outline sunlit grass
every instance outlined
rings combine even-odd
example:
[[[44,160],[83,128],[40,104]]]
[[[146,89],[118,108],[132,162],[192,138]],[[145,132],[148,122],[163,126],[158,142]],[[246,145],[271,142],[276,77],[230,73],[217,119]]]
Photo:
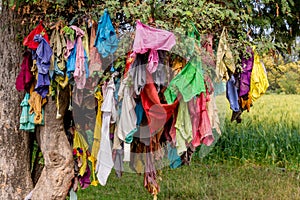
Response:
[[[217,102],[222,126],[222,135],[216,142],[215,146],[208,148],[203,146],[194,155],[191,166],[184,166],[177,169],[173,170],[168,167],[163,168],[162,172],[161,191],[158,196],[158,199],[300,199],[300,169],[299,165],[300,159],[300,95],[264,95],[254,103],[249,113],[245,112],[242,115],[242,123],[230,122],[231,114],[226,98],[223,96],[217,98]],[[154,198],[143,188],[143,176],[131,173],[124,173],[123,177],[119,180],[112,171],[105,187],[99,186],[95,187],[91,186],[87,189],[78,191],[78,199],[83,200],[106,199],[150,199]]]

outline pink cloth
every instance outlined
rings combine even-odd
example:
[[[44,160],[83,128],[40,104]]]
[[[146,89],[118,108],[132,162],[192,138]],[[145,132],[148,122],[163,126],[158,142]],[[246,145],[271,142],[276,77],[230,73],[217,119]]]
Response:
[[[141,23],[138,19],[137,21],[136,30],[134,42],[133,47],[133,52],[136,53],[143,54],[149,51],[149,55],[148,60],[149,63],[147,67],[148,70],[151,74],[157,70],[158,62],[159,59],[157,50],[161,50],[170,51],[172,47],[176,44],[176,40],[174,34],[168,31],[154,28],[151,27]]]
[[[89,57],[90,58],[89,67],[90,77],[94,72],[98,72],[102,71],[101,66],[102,68],[102,64],[100,55],[96,47],[94,47],[95,40],[96,36],[97,24],[95,23],[94,22],[91,28],[90,42]]]
[[[84,53],[84,48],[82,42],[82,38],[84,35],[85,34],[83,30],[75,26],[71,26],[69,27],[76,31],[76,62],[74,74],[73,74],[76,85],[78,89],[83,89],[85,85],[86,81],[86,73],[84,64],[85,60]]]
[[[190,101],[188,103],[189,110],[192,124],[192,129],[193,135],[192,144],[195,148],[196,147],[203,143],[204,144],[208,146],[210,146],[214,140],[213,133],[212,135],[212,130],[208,114],[206,107],[206,102],[209,101],[209,95],[207,91],[206,96],[206,98],[204,93],[202,92],[199,97],[194,98]]]

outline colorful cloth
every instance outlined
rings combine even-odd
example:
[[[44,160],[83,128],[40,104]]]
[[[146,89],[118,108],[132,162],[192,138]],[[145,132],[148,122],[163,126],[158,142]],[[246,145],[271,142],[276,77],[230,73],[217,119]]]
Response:
[[[176,146],[178,155],[180,155],[185,151],[187,150],[186,144],[188,144],[192,139],[192,129],[191,118],[189,112],[187,103],[185,102],[181,99],[179,105],[178,112],[176,120],[175,129],[176,127]]]
[[[81,162],[81,166],[79,168],[79,175],[83,177],[87,169],[88,164],[87,161],[87,156],[86,152],[88,149],[88,145],[86,141],[80,132],[76,130],[74,130],[73,148],[73,155],[76,156],[79,161],[80,164]]]
[[[240,75],[240,80],[239,93],[239,97],[241,97],[245,95],[247,95],[250,90],[250,88],[251,74],[254,61],[254,53],[251,47],[247,47],[246,54],[242,58],[242,71]]]
[[[211,126],[206,107],[207,99],[209,99],[209,95],[207,92],[205,98],[205,93],[201,93],[199,97],[195,97],[190,101],[188,103],[189,110],[191,118],[192,126],[193,138],[191,144],[192,142],[193,147],[196,147],[203,143],[207,146],[210,146],[214,140],[214,138],[212,132]]]
[[[22,110],[20,120],[20,130],[22,130],[30,132],[34,132],[35,128],[34,117],[34,113],[29,114],[30,107],[28,101],[30,97],[30,94],[28,93],[26,93],[23,100],[22,101],[20,105],[22,108]]]
[[[30,86],[31,82],[32,84],[33,76],[31,70],[31,68],[33,64],[31,52],[27,51],[23,54],[23,60],[21,65],[21,69],[18,76],[17,76],[15,85],[17,90],[20,91],[27,90],[25,91],[29,92]]]
[[[216,67],[216,71],[217,79],[220,80],[222,80],[221,79],[226,81],[230,78],[230,74],[234,73],[235,69],[235,65],[234,60],[229,44],[227,40],[228,35],[227,30],[226,28],[223,28],[223,30],[221,34],[218,46],[217,55]]]
[[[147,73],[147,83],[144,88],[141,92],[141,96],[142,104],[146,114],[148,121],[148,125],[150,129],[151,134],[159,130],[164,127],[165,123],[167,122],[174,112],[175,108],[177,107],[178,101],[177,99],[173,104],[163,104],[161,103],[155,86],[151,75],[148,71]]]
[[[88,71],[88,63],[87,65],[88,60],[86,52],[85,52],[82,40],[82,38],[84,35],[85,34],[84,31],[79,28],[75,26],[71,26],[69,27],[76,31],[76,58],[74,74],[73,74],[77,89],[83,89],[86,83],[86,78],[89,76]]]
[[[269,86],[269,81],[268,83],[267,75],[265,71],[262,63],[258,54],[255,50],[255,47],[253,47],[254,53],[254,64],[252,69],[250,87],[250,92],[252,101],[254,101],[258,99],[262,94],[264,94]]]
[[[98,51],[104,58],[112,54],[117,50],[119,41],[118,39],[115,31],[108,13],[107,9],[105,9],[103,14],[99,21],[94,45],[98,50]]]
[[[191,100],[194,96],[198,95],[202,92],[206,92],[204,81],[203,72],[202,68],[201,63],[198,58],[192,58],[186,66],[180,72],[175,78],[173,78],[168,87],[165,91],[164,93],[167,103],[171,103],[174,102],[179,92],[182,96],[184,101],[187,102]]]
[[[90,76],[95,72],[99,72],[103,70],[101,68],[102,64],[101,59],[96,47],[94,47],[94,46],[96,35],[97,24],[95,23],[93,23],[91,29],[89,53],[89,60],[90,58],[89,64],[89,68]]]
[[[35,58],[38,71],[38,75],[37,82],[35,89],[42,97],[43,98],[45,98],[49,91],[50,80],[49,75],[50,62],[52,54],[53,54],[52,50],[50,46],[47,42],[42,35],[39,34],[34,36],[34,41],[39,43],[39,45],[36,50],[37,51],[33,54],[33,58],[34,60]]]
[[[171,32],[164,30],[153,28],[144,24],[142,24],[138,19],[136,22],[136,30],[135,37],[133,45],[133,52],[136,54],[143,54],[149,51],[149,55],[148,60],[149,64],[147,66],[148,71],[151,73],[155,72],[157,70],[158,62],[159,58],[157,50],[161,50],[170,51],[172,47],[176,44],[176,40],[174,34]]]
[[[115,113],[115,108],[114,93],[115,87],[114,82],[114,78],[112,77],[109,82],[106,88],[104,99],[103,103],[101,107],[102,113],[102,121],[101,134],[102,132],[99,152],[97,156],[97,162],[96,167],[97,177],[99,182],[102,186],[106,185],[107,179],[114,165],[114,163],[112,157],[112,151],[110,139],[110,124],[112,120],[113,116],[113,113]]]
[[[39,34],[44,36],[46,42],[49,44],[49,38],[45,29],[42,24],[42,21],[40,21],[40,23],[30,32],[28,36],[25,37],[23,41],[23,45],[28,47],[29,48],[33,50],[36,50],[38,48],[39,44],[39,42],[35,41],[34,40],[35,35]]]
[[[230,79],[227,81],[226,86],[226,96],[230,104],[230,109],[234,111],[237,112],[241,109],[240,108],[238,100],[239,99],[238,94],[238,87],[236,85],[237,83],[235,78],[234,75],[231,75]]]

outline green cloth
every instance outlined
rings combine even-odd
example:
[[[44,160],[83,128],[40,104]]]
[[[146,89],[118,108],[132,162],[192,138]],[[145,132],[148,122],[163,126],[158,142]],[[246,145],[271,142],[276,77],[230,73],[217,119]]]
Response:
[[[184,151],[188,151],[187,150],[186,144],[190,142],[192,139],[192,127],[191,118],[189,113],[188,104],[182,100],[181,100],[179,104],[178,112],[176,120],[175,129],[176,127],[176,146],[178,155],[182,155]]]
[[[206,92],[204,81],[202,66],[200,59],[201,58],[197,58],[193,57],[187,64],[178,74],[175,78],[173,78],[168,87],[165,91],[164,94],[166,100],[168,104],[170,104],[174,102],[177,97],[178,93],[180,92],[182,96],[184,101],[187,102],[191,100],[194,96],[198,95],[202,92]]]

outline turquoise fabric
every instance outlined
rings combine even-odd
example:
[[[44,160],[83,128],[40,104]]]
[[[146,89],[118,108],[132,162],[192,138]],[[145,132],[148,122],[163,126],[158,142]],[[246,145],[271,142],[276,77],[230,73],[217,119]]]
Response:
[[[112,54],[117,50],[119,41],[118,39],[115,31],[108,13],[107,10],[106,8],[102,17],[101,17],[99,21],[94,45],[97,49],[98,51],[104,58]]]
[[[176,148],[171,146],[169,142],[167,145],[168,154],[168,158],[170,162],[170,168],[174,169],[180,167],[182,162],[180,157],[179,157],[177,153],[177,149]]]
[[[29,97],[30,99],[30,94],[28,93],[26,93],[25,96],[20,105],[22,108],[22,110],[20,120],[20,130],[22,130],[30,132],[34,132],[35,128],[34,119],[34,113],[30,114],[29,113],[30,105],[28,103]]]

